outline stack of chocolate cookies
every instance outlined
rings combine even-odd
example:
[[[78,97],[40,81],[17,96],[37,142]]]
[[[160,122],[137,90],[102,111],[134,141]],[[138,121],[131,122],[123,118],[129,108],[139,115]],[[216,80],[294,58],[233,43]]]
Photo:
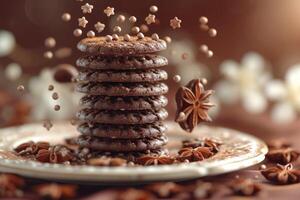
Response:
[[[156,40],[148,37],[141,39],[132,36],[129,40],[121,37],[117,40],[108,41],[106,37],[96,37],[92,38],[86,38],[79,42],[77,48],[86,54],[77,60],[77,65],[80,71],[78,78],[77,91],[86,94],[81,100],[82,109],[78,112],[77,116],[80,122],[78,129],[81,134],[77,140],[80,147],[86,147],[93,151],[102,152],[154,152],[161,149],[166,143],[167,139],[164,134],[166,128],[162,121],[167,118],[168,114],[164,108],[167,104],[167,98],[163,95],[168,92],[168,86],[161,82],[167,79],[167,72],[159,68],[168,64],[167,58],[153,54],[166,48],[166,42],[160,39]]]

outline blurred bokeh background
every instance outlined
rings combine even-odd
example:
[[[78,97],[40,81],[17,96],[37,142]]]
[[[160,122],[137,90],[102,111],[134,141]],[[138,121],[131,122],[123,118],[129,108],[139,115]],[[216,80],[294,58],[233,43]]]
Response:
[[[168,50],[165,54],[171,63],[168,67],[170,92],[169,101],[170,120],[174,119],[174,95],[178,87],[185,84],[189,80],[196,77],[204,77],[208,79],[207,87],[215,89],[216,93],[212,100],[218,105],[211,113],[215,119],[213,125],[221,125],[246,131],[264,138],[294,134],[300,130],[298,115],[300,111],[300,11],[300,0],[242,0],[185,0],[160,1],[148,0],[105,0],[97,1],[85,0],[81,2],[74,0],[2,0],[0,8],[0,127],[8,126],[35,121],[71,119],[76,109],[79,96],[72,91],[72,84],[63,84],[53,81],[53,74],[56,67],[62,64],[74,64],[80,53],[75,47],[80,38],[74,37],[73,32],[78,26],[77,19],[83,15],[79,7],[87,2],[94,6],[93,13],[85,16],[89,22],[84,31],[83,38],[88,30],[94,29],[93,25],[98,21],[107,25],[106,29],[100,35],[110,34],[118,14],[122,14],[127,17],[133,15],[137,17],[137,25],[145,24],[145,18],[149,13],[149,6],[154,5],[158,6],[158,12],[154,14],[158,20],[155,25],[150,25],[148,34],[157,33],[162,37],[169,36],[173,39]],[[217,28],[218,33],[216,37],[209,37],[207,32],[200,29],[198,20],[200,16],[207,16],[209,27]],[[48,50],[44,45],[44,40],[49,37],[54,37],[57,45],[51,50],[55,56],[51,59],[47,59],[42,55]],[[62,108],[59,112],[52,110],[55,103],[51,97],[52,93],[47,90],[49,84],[55,85],[55,91],[60,95],[59,102]],[[182,20],[182,28],[174,30],[169,26],[169,21],[175,16]],[[209,58],[199,50],[201,44],[206,44],[214,53],[213,57]],[[114,7],[116,15],[109,18],[103,14],[103,10],[108,6]],[[64,22],[61,17],[64,12],[70,13],[72,19],[68,22]],[[174,83],[172,77],[178,73],[182,79],[180,83]],[[121,35],[130,29],[129,24],[124,22]],[[25,90],[20,92],[15,89],[21,84],[25,86]],[[182,59],[182,54],[187,54],[186,59]]]

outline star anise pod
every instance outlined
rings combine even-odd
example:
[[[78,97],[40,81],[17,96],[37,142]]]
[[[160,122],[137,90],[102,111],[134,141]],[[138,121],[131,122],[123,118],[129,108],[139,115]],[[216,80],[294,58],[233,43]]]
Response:
[[[185,189],[184,187],[173,182],[167,182],[165,183],[158,183],[152,184],[148,186],[147,185],[147,189],[153,193],[160,198],[170,198],[175,196],[180,193],[185,191]]]
[[[141,165],[147,166],[152,165],[163,165],[170,164],[174,163],[175,159],[173,157],[164,155],[158,156],[160,155],[144,155],[146,156],[142,156],[136,159],[136,162]]]
[[[299,182],[300,174],[300,170],[293,169],[293,168],[292,164],[283,165],[277,164],[276,166],[272,167],[270,167],[261,171],[262,175],[268,180],[274,183],[279,184],[290,184]]]
[[[267,157],[269,161],[276,163],[283,164],[287,164],[289,163],[297,160],[300,154],[299,152],[294,150],[291,148],[287,148],[285,149],[278,149],[270,150],[266,156]]]
[[[231,189],[234,194],[244,196],[253,196],[257,194],[261,189],[260,185],[259,185],[251,180],[252,179],[238,179],[229,184],[229,188]]]
[[[50,146],[51,145],[47,142],[38,142],[36,143],[32,141],[28,141],[30,142],[23,143],[18,146],[14,149],[18,154],[19,155],[35,155],[39,150],[44,149],[48,149]]]
[[[149,192],[145,190],[136,189],[132,188],[128,189],[119,193],[116,199],[119,200],[153,200],[155,199],[153,195]]]
[[[53,200],[66,199],[74,198],[76,196],[76,192],[77,186],[73,185],[65,185],[53,183],[49,184],[44,184],[38,185],[34,187],[34,191],[40,196],[44,198],[48,198]]]
[[[23,195],[23,193],[20,189],[24,186],[25,183],[23,179],[17,176],[10,174],[1,174],[0,177],[0,197],[19,197]]]
[[[210,148],[208,147],[199,147],[195,148],[189,147],[185,147],[187,148],[182,148],[178,153],[178,160],[183,161],[187,160],[192,161],[201,161],[210,157],[214,155]]]
[[[207,147],[211,148],[211,150],[215,153],[217,153],[219,150],[219,146],[222,144],[220,143],[210,139],[207,139],[207,138],[203,140],[201,139],[195,138],[197,139],[187,140],[183,141],[182,144],[183,147],[194,147],[192,148],[201,147]]]
[[[202,121],[206,121],[207,122],[212,121],[208,114],[209,109],[215,105],[209,102],[209,97],[213,94],[213,90],[205,90],[203,85],[200,79],[191,80],[186,86],[180,87],[177,92],[176,95],[177,110],[175,119],[183,129],[191,133],[195,127]],[[183,113],[184,117],[182,120],[182,114]]]
[[[54,163],[63,163],[67,161],[71,161],[73,158],[72,151],[66,147],[62,145],[56,145],[54,146],[53,146],[48,149],[43,149],[39,150],[36,156],[36,160],[41,161],[39,162]]]
[[[119,158],[99,157],[101,158],[92,158],[87,161],[87,162],[89,165],[100,166],[124,166],[128,163],[127,162],[125,159]]]

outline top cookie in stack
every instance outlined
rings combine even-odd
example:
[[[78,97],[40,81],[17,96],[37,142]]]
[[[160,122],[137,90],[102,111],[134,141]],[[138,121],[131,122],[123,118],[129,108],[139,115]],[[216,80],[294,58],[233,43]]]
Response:
[[[162,149],[160,148],[167,143],[167,139],[164,133],[166,129],[162,122],[168,115],[167,111],[163,108],[167,105],[167,98],[163,95],[168,92],[168,86],[161,82],[168,78],[166,71],[159,68],[168,64],[167,58],[153,54],[166,49],[166,42],[159,39],[155,40],[148,37],[141,38],[133,37],[129,38],[120,37],[116,40],[109,40],[105,37],[95,37],[93,38],[86,38],[78,43],[78,49],[87,54],[76,61],[80,72],[78,78],[77,91],[87,94],[81,100],[82,109],[77,114],[78,119],[82,122],[78,127],[81,135],[78,139],[78,144],[82,147],[87,147],[94,151],[113,152],[142,152]]]

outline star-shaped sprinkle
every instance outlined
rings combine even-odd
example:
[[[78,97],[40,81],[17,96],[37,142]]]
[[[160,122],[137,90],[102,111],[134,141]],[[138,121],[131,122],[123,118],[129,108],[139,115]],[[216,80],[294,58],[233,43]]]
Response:
[[[170,26],[174,29],[182,27],[181,26],[181,24],[182,20],[181,20],[176,17],[174,17],[174,18],[170,20]]]
[[[145,19],[146,23],[149,25],[153,23],[155,23],[155,15],[149,14]]]
[[[114,9],[115,8],[111,7],[108,6],[105,10],[104,8],[104,12],[109,18],[110,16],[116,14],[114,13]]]
[[[83,27],[84,29],[88,23],[88,22],[85,17],[80,17],[82,18],[78,18],[78,22],[79,26]]]
[[[88,13],[92,13],[93,5],[91,5],[87,3],[86,4],[81,6],[81,9],[84,14]]]
[[[98,33],[102,32],[104,30],[105,26],[106,25],[100,22],[97,22],[94,26]]]

